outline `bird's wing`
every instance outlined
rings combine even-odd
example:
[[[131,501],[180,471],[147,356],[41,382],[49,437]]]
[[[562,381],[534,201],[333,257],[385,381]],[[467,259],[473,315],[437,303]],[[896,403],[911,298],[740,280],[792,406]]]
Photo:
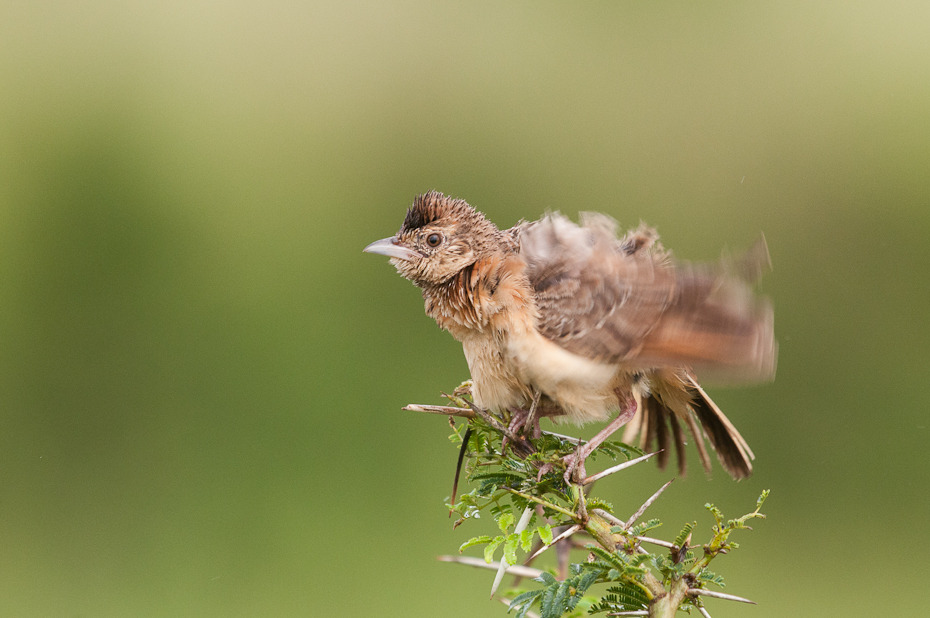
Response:
[[[770,379],[774,373],[775,351],[770,303],[753,295],[749,281],[758,275],[768,256],[763,243],[739,261],[723,260],[716,264],[699,266],[674,263],[658,242],[655,231],[642,225],[618,240],[615,221],[604,215],[584,214],[580,226],[557,214],[551,214],[536,222],[524,224],[514,229],[531,287],[535,290],[540,333],[569,351],[588,358],[623,364],[633,369],[672,366],[689,366],[703,376],[730,381],[754,381]]]

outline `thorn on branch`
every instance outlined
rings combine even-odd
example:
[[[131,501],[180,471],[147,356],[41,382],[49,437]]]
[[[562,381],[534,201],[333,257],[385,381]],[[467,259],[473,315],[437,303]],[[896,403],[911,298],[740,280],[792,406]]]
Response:
[[[583,529],[583,526],[579,524],[574,524],[553,539],[551,543],[544,545],[527,559],[527,561],[532,561],[549,548],[555,545],[560,541],[566,539],[577,532]]]
[[[477,568],[492,570],[497,570],[500,566],[500,562],[494,561],[487,563],[484,559],[470,556],[439,555],[436,559],[443,562],[448,562],[457,563]],[[544,572],[538,569],[519,565],[507,566],[506,573],[508,574],[528,578],[535,578],[540,576]]]
[[[647,508],[653,504],[658,498],[670,485],[675,479],[671,479],[656,491],[633,515],[624,525],[627,530],[643,515]]]
[[[588,485],[600,479],[633,466],[649,459],[662,451],[656,451],[614,466],[603,471],[585,478],[581,485]]]
[[[673,543],[662,540],[644,536],[637,536],[633,538],[635,538],[641,542],[645,542],[670,549],[677,549],[677,546]]]
[[[402,410],[460,417],[471,419],[476,417],[475,412],[468,408],[419,404],[410,404],[403,407]]]
[[[696,588],[688,589],[687,594],[692,597],[701,596],[706,596],[726,600],[751,604],[756,604],[754,601],[738,596],[720,592]]]

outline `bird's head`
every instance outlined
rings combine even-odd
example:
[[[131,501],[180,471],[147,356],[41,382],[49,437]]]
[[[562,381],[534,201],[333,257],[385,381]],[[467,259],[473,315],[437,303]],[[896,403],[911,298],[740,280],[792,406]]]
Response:
[[[421,287],[442,284],[495,248],[498,242],[499,230],[479,212],[463,201],[447,197],[437,192],[430,192],[417,197],[407,212],[403,225],[395,236],[376,241],[365,247],[364,251],[388,256],[401,275]]]

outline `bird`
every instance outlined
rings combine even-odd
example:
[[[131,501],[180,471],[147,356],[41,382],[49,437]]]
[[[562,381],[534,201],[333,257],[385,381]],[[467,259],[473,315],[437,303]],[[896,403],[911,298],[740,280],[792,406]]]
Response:
[[[699,265],[677,260],[662,245],[655,229],[642,223],[621,235],[615,219],[602,213],[582,212],[578,224],[556,211],[502,230],[465,201],[432,191],[416,196],[396,235],[370,243],[363,251],[388,257],[398,273],[421,289],[427,315],[462,344],[471,376],[471,395],[474,406],[511,415],[522,423],[537,423],[540,416],[573,423],[610,422],[566,460],[565,480],[583,480],[587,456],[625,424],[623,441],[660,449],[657,459],[663,469],[674,445],[680,474],[685,474],[688,434],[708,475],[712,467],[705,443],[706,437],[724,470],[737,480],[751,475],[755,456],[744,438],[700,385],[697,375],[729,383],[760,383],[774,379],[777,355],[771,301],[753,292],[756,282],[771,265],[763,236],[742,256]]]

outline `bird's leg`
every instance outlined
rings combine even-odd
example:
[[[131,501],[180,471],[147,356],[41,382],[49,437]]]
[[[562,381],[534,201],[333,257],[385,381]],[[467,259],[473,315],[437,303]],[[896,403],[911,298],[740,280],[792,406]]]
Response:
[[[540,438],[542,433],[540,428],[538,411],[541,394],[540,390],[534,390],[534,395],[533,400],[525,421],[524,428],[529,427],[531,436],[534,440]]]
[[[529,409],[527,410],[516,408],[510,408],[512,415],[509,428],[513,433],[527,435],[534,439],[538,439],[542,434],[539,422],[539,418],[538,409],[541,395],[539,391],[534,391],[534,396]]]
[[[539,417],[537,413],[540,397],[540,391],[534,391],[534,397],[529,410],[517,408],[510,408],[511,419],[507,429],[514,435],[521,438],[525,441],[527,436],[534,439],[538,439],[542,434],[539,422]],[[508,437],[505,435],[502,446],[505,450],[508,443]]]
[[[631,420],[641,405],[639,389],[634,389],[632,399],[627,400],[626,406],[610,423],[584,444],[579,446],[575,452],[563,458],[566,466],[564,478],[567,483],[574,481],[580,483],[587,477],[584,464],[588,456],[621,427]]]

